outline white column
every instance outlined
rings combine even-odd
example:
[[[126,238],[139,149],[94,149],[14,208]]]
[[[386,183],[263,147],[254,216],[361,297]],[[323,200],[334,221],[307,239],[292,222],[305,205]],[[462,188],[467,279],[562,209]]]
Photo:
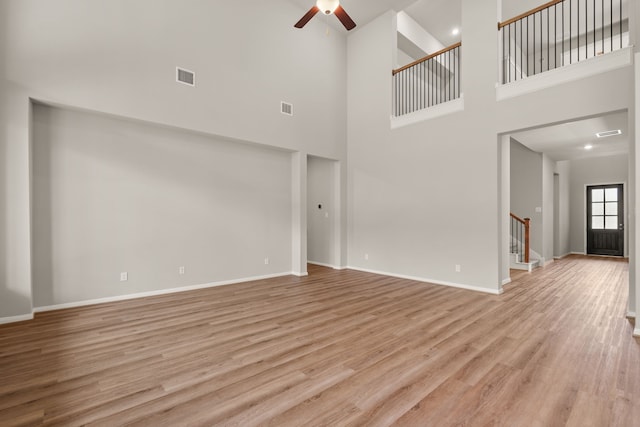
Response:
[[[296,152],[292,154],[292,274],[300,276],[306,276],[307,274],[307,153]]]
[[[500,267],[499,276],[501,278],[500,289],[501,292],[502,286],[511,282],[510,273],[510,135],[503,135],[499,137],[500,173],[499,198],[500,202],[499,211],[500,219],[499,223],[500,237],[499,249],[500,247],[499,262]]]
[[[636,222],[637,203],[640,199],[640,184],[638,181],[639,175],[636,168],[639,163],[638,155],[640,155],[638,135],[636,131],[636,124],[640,118],[639,114],[640,110],[640,74],[638,66],[638,61],[640,61],[640,53],[635,53],[635,60],[634,70],[635,78],[635,105],[629,113],[629,122],[628,126],[629,136],[629,181],[631,184],[628,194],[630,199],[628,205],[628,223],[627,221],[629,240],[629,289],[628,316],[637,318],[637,308],[640,307],[640,282],[638,281],[637,270],[638,257],[637,246],[639,239],[638,233],[639,229]],[[640,325],[637,321],[634,332],[634,336],[640,336]]]

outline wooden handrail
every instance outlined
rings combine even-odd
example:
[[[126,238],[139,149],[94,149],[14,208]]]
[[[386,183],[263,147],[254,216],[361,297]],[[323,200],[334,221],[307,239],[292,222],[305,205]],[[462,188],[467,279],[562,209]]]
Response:
[[[543,10],[555,5],[555,4],[563,2],[565,0],[552,0],[527,12],[521,14],[515,17],[498,24],[498,30],[504,27],[522,19],[532,15]]]
[[[525,221],[530,219],[528,218],[523,219],[512,213],[510,213],[510,216],[519,222],[523,224],[524,224],[527,222]]]
[[[434,53],[419,59],[413,62],[402,67],[392,71],[392,75],[394,75],[405,70],[435,57],[461,46],[461,41]]]

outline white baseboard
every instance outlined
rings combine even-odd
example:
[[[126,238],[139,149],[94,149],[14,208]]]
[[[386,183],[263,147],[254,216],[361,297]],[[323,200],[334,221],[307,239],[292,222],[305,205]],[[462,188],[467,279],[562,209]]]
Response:
[[[640,337],[640,328],[635,328],[633,334],[634,337]]]
[[[27,314],[15,316],[0,318],[0,324],[6,324],[24,321],[31,320],[34,318],[33,313],[29,314]]]
[[[573,252],[573,251],[569,253],[572,255],[586,255],[586,253],[584,252]]]
[[[358,271],[398,278],[423,282],[438,285],[446,286],[468,290],[496,295],[500,295],[504,292],[502,288],[494,290],[485,288],[468,285],[436,280],[413,276],[404,275],[361,268],[359,267],[349,266],[346,268]]]
[[[298,277],[304,277],[308,276],[308,272],[292,272],[291,274]]]
[[[552,257],[556,260],[560,260],[572,254],[572,252],[571,254],[570,252],[559,256],[557,256]]]
[[[124,295],[67,303],[38,307],[34,307],[33,311],[34,313],[51,311],[63,309],[80,307],[84,306],[121,301],[140,298],[190,291],[222,286],[267,279],[280,277],[297,274],[290,272],[285,273],[281,273],[224,281],[174,288]]]
[[[628,318],[632,318],[635,319],[636,317],[636,313],[631,311],[629,311],[626,313],[626,317]]]
[[[501,283],[502,286],[510,284],[512,281],[513,280],[509,277],[510,278],[503,279]]]

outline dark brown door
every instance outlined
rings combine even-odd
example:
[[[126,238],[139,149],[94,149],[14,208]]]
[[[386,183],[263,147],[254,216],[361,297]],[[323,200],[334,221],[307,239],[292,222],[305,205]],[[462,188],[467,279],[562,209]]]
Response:
[[[618,256],[624,256],[624,219],[623,188],[622,184],[609,185],[587,186],[587,254]]]

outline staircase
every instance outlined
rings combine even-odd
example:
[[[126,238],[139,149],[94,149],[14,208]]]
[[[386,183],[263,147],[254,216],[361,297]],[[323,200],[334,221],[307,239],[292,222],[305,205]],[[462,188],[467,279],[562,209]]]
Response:
[[[539,266],[539,258],[533,257],[531,255],[530,242],[530,218],[525,218],[523,219],[511,213],[511,217],[510,262],[510,268],[512,269],[525,270],[530,272],[535,268]]]

